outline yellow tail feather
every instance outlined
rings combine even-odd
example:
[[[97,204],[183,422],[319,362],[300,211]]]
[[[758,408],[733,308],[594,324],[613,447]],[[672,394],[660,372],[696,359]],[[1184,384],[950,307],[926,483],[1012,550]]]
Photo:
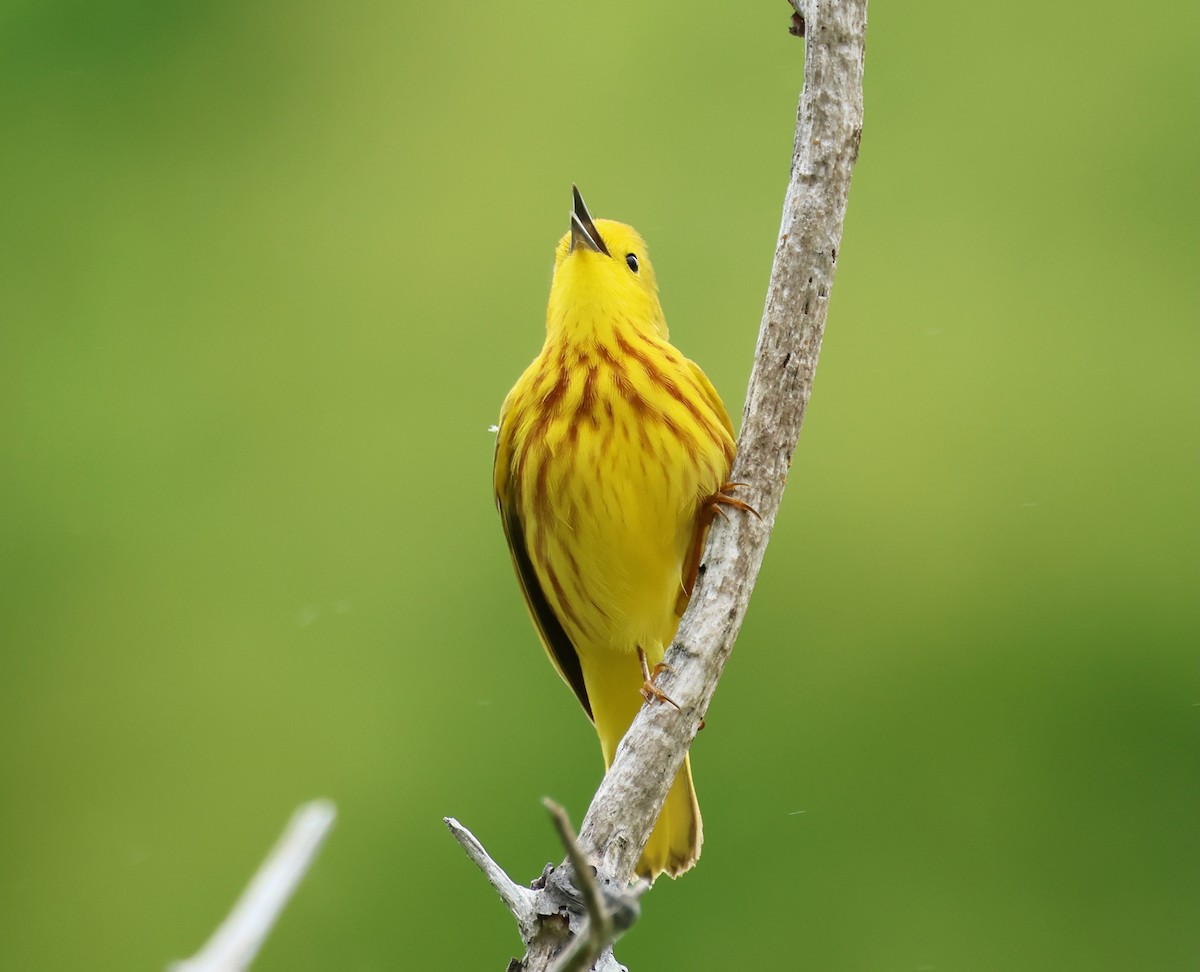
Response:
[[[611,764],[617,748],[634,717],[642,706],[640,665],[636,657],[626,653],[603,651],[580,655],[585,683],[602,749],[606,770]],[[662,872],[674,877],[693,867],[699,856],[703,834],[702,822],[693,784],[689,758],[686,758],[670,789],[656,825],[650,836],[636,870],[638,875],[653,880]],[[651,663],[662,658],[662,646],[652,646],[650,654]]]
[[[691,868],[699,857],[703,836],[702,821],[693,785],[689,758],[685,757],[684,762],[669,792],[658,821],[647,843],[637,867],[637,874],[652,880],[661,872],[675,877]]]

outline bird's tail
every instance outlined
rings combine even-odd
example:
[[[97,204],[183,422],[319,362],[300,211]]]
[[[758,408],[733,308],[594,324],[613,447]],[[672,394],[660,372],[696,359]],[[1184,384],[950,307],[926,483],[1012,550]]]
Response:
[[[661,813],[645,847],[637,867],[637,874],[651,880],[663,873],[675,877],[691,868],[699,857],[703,836],[702,821],[692,779],[689,756],[684,761],[669,791]]]
[[[585,653],[580,656],[587,693],[601,745],[606,769],[610,766],[620,742],[633,719],[644,703],[641,695],[642,675],[637,659],[632,655]],[[694,790],[689,761],[686,757],[669,791],[658,820],[650,836],[636,870],[638,875],[653,880],[662,873],[677,876],[692,867],[699,856],[702,839],[701,817]],[[660,647],[655,653],[660,660],[663,654]]]

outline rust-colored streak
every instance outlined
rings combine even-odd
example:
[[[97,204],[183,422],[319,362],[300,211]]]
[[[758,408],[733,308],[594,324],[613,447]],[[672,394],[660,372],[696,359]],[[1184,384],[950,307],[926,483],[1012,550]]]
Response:
[[[543,414],[553,413],[569,388],[569,374],[565,366],[565,361],[560,360],[558,372],[555,383],[549,391],[544,395],[542,400]]]
[[[616,429],[610,426],[599,438],[598,453],[598,460],[603,461],[607,456],[612,446],[617,433]]]
[[[534,473],[532,493],[530,500],[536,516],[528,519],[532,522],[538,522],[537,517],[544,519],[548,516],[549,504],[549,498],[547,489],[548,469],[550,461],[550,455],[542,452]]]
[[[651,404],[635,389],[631,385],[627,385],[624,391],[624,397],[634,412],[641,418],[645,418],[650,415],[655,411]]]
[[[645,372],[649,381],[667,393],[687,410],[708,437],[715,442],[720,438],[715,431],[710,417],[705,415],[691,397],[687,396],[673,378],[663,373],[647,355],[627,342],[620,334],[616,336],[621,351],[638,361]],[[682,438],[686,438],[689,444],[693,441],[690,436],[685,436],[679,426],[663,412],[660,417]]]
[[[691,431],[679,425],[671,416],[664,412],[660,414],[659,419],[670,433],[683,444],[684,448],[690,453],[694,455],[698,450],[695,438]]]
[[[696,420],[703,424],[707,423],[705,418],[693,401],[686,396],[675,381],[670,377],[662,372],[646,354],[628,343],[624,338],[618,335],[617,340],[621,350],[639,362],[650,381],[661,388],[686,407]]]
[[[600,342],[596,349],[599,356],[610,369],[617,372],[623,372],[623,364],[613,353],[611,349],[606,345]]]
[[[559,579],[547,562],[543,561],[541,568],[548,580],[554,592],[555,597],[558,601],[558,612],[559,616],[573,626],[577,632],[581,632],[583,628]]]
[[[534,408],[536,417],[530,429],[527,442],[536,443],[543,441],[551,423],[557,416],[560,404],[568,392],[570,385],[570,376],[566,367],[565,352],[559,355],[557,371],[553,385],[542,396],[540,401]],[[539,385],[548,380],[550,375],[544,371],[538,378]]]
[[[618,333],[615,335],[619,350],[627,356],[636,360],[646,369],[648,373],[652,372],[657,373],[657,370],[649,359],[648,355],[628,342],[622,334]]]
[[[579,409],[583,413],[589,413],[595,408],[598,397],[596,386],[598,378],[598,367],[589,365],[585,376]]]
[[[655,354],[659,355],[675,366],[682,367],[683,362],[676,349],[669,344],[656,341],[641,331],[631,328],[626,333],[630,334],[636,340],[648,348]]]
[[[613,383],[616,390],[623,398],[628,398],[632,390],[632,384],[627,373],[623,371],[614,371],[612,377]]]
[[[599,406],[599,395],[597,387],[599,372],[599,367],[591,363],[587,368],[578,408],[572,424],[572,432],[575,428],[575,423],[586,421],[590,423],[597,430],[600,426],[598,414]]]

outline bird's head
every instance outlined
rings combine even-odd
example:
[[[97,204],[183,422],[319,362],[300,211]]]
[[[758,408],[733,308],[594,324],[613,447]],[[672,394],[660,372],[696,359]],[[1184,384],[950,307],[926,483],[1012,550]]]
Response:
[[[627,319],[636,326],[649,326],[665,339],[667,330],[658,295],[656,279],[643,239],[632,227],[616,221],[592,218],[577,188],[573,187],[573,206],[570,216],[570,229],[557,244],[550,301],[550,319],[582,315],[587,318],[604,317]]]

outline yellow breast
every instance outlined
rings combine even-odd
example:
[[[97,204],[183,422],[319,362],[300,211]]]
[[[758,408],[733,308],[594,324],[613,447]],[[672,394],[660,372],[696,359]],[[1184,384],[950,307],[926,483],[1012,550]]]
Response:
[[[735,448],[725,412],[698,368],[663,340],[618,325],[609,335],[594,335],[588,340],[549,342],[510,394],[502,418],[500,452],[507,454],[508,483],[503,486],[523,525],[528,556],[548,601],[578,652],[609,649],[632,652],[637,646],[668,642],[674,631],[685,561],[695,540],[699,504],[726,480]]]

